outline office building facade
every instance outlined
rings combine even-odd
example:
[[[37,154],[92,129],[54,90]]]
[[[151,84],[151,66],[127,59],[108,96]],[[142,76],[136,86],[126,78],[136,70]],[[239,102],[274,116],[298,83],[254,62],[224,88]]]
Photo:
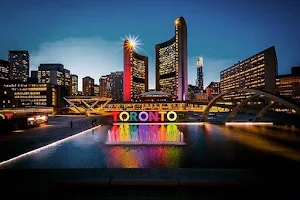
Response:
[[[29,75],[29,55],[28,51],[24,51],[22,50],[20,51],[9,51],[8,54],[8,59],[10,67],[10,80],[17,80],[21,81],[26,82]]]
[[[4,60],[0,60],[0,79],[7,80],[9,79],[9,74],[10,76],[9,71],[9,62]]]
[[[102,97],[109,97],[109,95],[110,97],[108,88],[109,84],[109,76],[107,75],[105,76],[101,76],[99,80],[99,96]]]
[[[220,94],[220,82],[212,82],[206,87],[205,92],[206,90],[206,95],[208,99],[212,99],[216,96]]]
[[[200,90],[200,92],[203,92],[204,88],[203,71],[203,58],[201,57],[199,57],[197,61],[197,76],[196,85]]]
[[[232,89],[250,88],[268,91],[273,91],[276,87],[276,78],[278,74],[278,68],[276,52],[274,46],[269,48],[250,57],[249,58],[239,62],[228,68],[220,72],[220,91],[223,92]],[[252,95],[251,93],[241,92],[237,92],[235,93],[224,96],[225,100],[233,99],[239,101],[248,98]]]
[[[95,96],[99,96],[99,85],[95,84],[94,87],[94,94]]]
[[[64,84],[66,87],[70,92],[71,95],[71,75],[70,70],[66,69],[64,69]]]
[[[11,81],[3,84],[3,88],[6,89],[7,92],[11,91],[13,96],[13,100],[20,102],[18,107],[37,106],[58,107],[62,106],[63,102],[62,96],[66,96],[66,92],[65,88],[61,86],[57,86],[49,84],[41,83],[35,83],[33,84],[25,83],[18,81]]]
[[[276,91],[281,95],[286,96],[293,99],[297,102],[300,102],[300,75],[299,71],[296,70],[297,68],[292,68],[292,73],[290,74],[281,75],[277,76],[276,83]],[[298,68],[299,69],[300,69],[300,67]]]
[[[109,78],[108,90],[109,92],[109,97],[111,97],[113,101],[122,101],[123,97],[123,71],[116,71],[118,72],[114,72],[110,73]]]
[[[51,84],[55,85],[59,85],[64,86],[65,84],[65,72],[64,65],[60,64],[40,64],[38,68],[38,82],[41,83]]]
[[[147,91],[148,91],[148,57],[141,55],[134,51],[134,46],[130,41],[126,40],[124,42],[124,65],[123,86],[123,101],[127,102],[132,101],[136,101],[139,97],[139,95]]]
[[[94,79],[88,76],[86,78],[85,76],[82,80],[82,90],[83,96],[94,96]]]
[[[188,96],[189,100],[196,100],[198,95],[200,92],[200,88],[197,86],[189,84],[188,87]]]
[[[71,77],[71,95],[73,96],[78,95],[78,76],[74,74],[72,74]]]
[[[156,90],[171,94],[173,100],[184,101],[188,99],[188,82],[187,59],[187,26],[185,21],[183,17],[179,17],[179,18],[175,20],[175,36],[171,39],[165,42],[156,45]]]

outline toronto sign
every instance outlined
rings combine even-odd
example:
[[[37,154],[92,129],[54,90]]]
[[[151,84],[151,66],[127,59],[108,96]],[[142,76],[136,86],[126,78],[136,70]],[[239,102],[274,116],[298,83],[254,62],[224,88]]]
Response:
[[[126,112],[128,111],[124,111],[120,112],[113,112],[112,111],[113,121],[118,122],[116,121],[129,122],[148,122],[146,121],[155,122],[161,122],[168,121],[173,122],[177,120],[178,116],[176,112],[172,111],[143,111],[139,112],[133,111]]]

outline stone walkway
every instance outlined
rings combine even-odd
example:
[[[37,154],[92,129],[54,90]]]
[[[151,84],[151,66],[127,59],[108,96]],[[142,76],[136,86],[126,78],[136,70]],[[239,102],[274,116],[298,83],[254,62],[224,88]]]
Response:
[[[277,197],[278,192],[282,192],[286,200],[298,195],[298,186],[294,181],[299,181],[299,173],[298,169],[281,170],[267,169],[246,170],[244,169],[152,169],[116,169],[54,169],[16,170],[4,169],[0,170],[0,187],[5,195],[6,191],[11,198],[14,195],[41,195],[53,198],[75,199],[176,199],[232,199],[232,197],[239,197],[236,199],[253,199],[265,193],[269,200],[272,195]],[[286,187],[289,191],[282,191]]]
[[[104,123],[104,117],[94,116],[87,117],[83,116],[70,117],[66,116],[67,117],[50,117],[48,124],[43,124],[39,127],[35,127],[25,130],[21,132],[14,132],[4,135],[0,135],[0,162],[4,161],[30,151],[57,141],[78,133],[93,127],[92,126],[92,120],[97,119],[97,124]],[[70,128],[70,124],[71,120],[73,123],[73,128]]]

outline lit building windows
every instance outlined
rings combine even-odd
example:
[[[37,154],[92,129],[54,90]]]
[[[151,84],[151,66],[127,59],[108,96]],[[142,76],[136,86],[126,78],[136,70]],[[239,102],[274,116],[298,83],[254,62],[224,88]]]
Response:
[[[10,74],[9,78],[12,80],[17,80],[21,81],[26,82],[29,75],[29,55],[28,51],[10,51],[8,52],[9,62]]]
[[[186,33],[187,29],[184,18],[182,16],[175,21],[175,36],[170,40],[160,44],[156,44],[156,90],[164,92],[171,95],[173,100],[184,100],[188,99],[188,94],[187,71],[187,62],[186,47],[187,37]]]
[[[133,52],[132,46],[129,45],[131,41],[125,40],[124,43],[124,61],[123,86],[123,101],[135,101],[138,99],[139,95],[147,91],[148,91],[148,57],[139,54],[134,51]]]
[[[277,73],[277,61],[275,49],[274,47],[270,47],[262,52],[236,64],[231,67],[224,70],[220,73],[220,88],[221,92],[232,89],[239,88],[254,88],[271,91],[275,90],[275,85]],[[242,99],[247,98],[242,91],[241,93],[236,92],[235,94],[231,95],[227,95],[223,97],[226,100],[230,100],[231,98],[238,99]],[[266,59],[269,62],[265,62]]]

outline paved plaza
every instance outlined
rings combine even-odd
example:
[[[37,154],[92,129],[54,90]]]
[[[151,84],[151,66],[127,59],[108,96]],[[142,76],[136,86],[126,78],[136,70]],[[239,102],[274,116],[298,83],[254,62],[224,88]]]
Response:
[[[8,134],[0,135],[0,162],[4,161],[30,151],[44,146],[65,138],[73,135],[93,127],[92,126],[92,120],[96,120],[97,124],[105,122],[104,117],[96,116],[60,116],[56,117],[49,117],[49,122],[46,124],[42,124],[38,127],[30,128],[26,130],[21,130],[14,132]],[[73,128],[70,127],[71,120],[73,123]]]

